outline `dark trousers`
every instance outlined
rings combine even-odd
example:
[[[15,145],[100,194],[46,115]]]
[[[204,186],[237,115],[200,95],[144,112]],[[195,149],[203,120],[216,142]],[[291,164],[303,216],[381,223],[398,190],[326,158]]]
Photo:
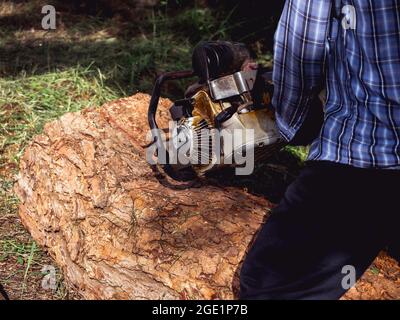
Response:
[[[361,169],[329,162],[309,162],[296,181],[289,186],[281,203],[276,207],[259,233],[246,258],[242,267],[240,276],[241,286],[240,299],[338,299],[347,291],[354,269],[357,280],[363,274],[381,250],[392,244],[399,245],[400,201],[400,170],[377,170]]]

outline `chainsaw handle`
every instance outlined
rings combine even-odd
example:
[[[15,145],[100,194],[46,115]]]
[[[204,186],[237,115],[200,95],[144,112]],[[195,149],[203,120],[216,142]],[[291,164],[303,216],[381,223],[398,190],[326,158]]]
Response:
[[[166,81],[179,80],[194,77],[194,73],[191,69],[186,71],[182,71],[165,73],[157,77],[150,101],[148,112],[148,119],[149,125],[151,130],[159,128],[156,121],[156,114],[158,107],[162,86]]]
[[[166,81],[186,79],[196,76],[192,70],[188,71],[183,71],[164,73],[157,77],[150,101],[148,112],[148,120],[149,126],[152,131],[153,140],[150,145],[155,144],[157,148],[157,152],[165,152],[167,162],[163,166],[165,172],[170,176],[178,180],[184,181],[188,180],[188,178],[193,180],[191,175],[188,175],[188,177],[178,175],[173,168],[169,163],[169,154],[164,145],[162,140],[160,136],[160,131],[156,119],[156,115],[160,98],[162,86]]]
[[[151,130],[153,140],[150,145],[155,144],[158,151],[164,153],[168,160],[169,156],[168,151],[166,150],[160,135],[160,131],[156,119],[156,115],[160,98],[162,86],[166,81],[177,80],[183,79],[190,78],[194,76],[194,72],[187,70],[188,71],[183,71],[164,73],[157,77],[151,98],[148,111],[148,120],[149,126]]]

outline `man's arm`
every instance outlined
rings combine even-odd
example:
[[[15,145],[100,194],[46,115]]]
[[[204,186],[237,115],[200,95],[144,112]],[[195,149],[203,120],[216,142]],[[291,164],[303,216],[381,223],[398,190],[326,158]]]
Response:
[[[277,123],[282,135],[289,141],[295,137],[305,120],[308,114],[313,112],[310,108],[311,102],[322,87],[325,61],[325,45],[330,19],[332,0],[287,0],[275,36],[273,81],[275,90],[272,104],[276,107]]]

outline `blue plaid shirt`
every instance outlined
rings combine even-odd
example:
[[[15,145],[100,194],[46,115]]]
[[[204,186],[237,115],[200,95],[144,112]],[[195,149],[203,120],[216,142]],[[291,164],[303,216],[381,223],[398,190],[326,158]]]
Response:
[[[327,101],[325,107],[325,119],[319,137],[312,143],[308,159],[313,160],[330,161],[365,168],[400,168],[400,0],[287,0],[275,37],[274,68],[274,79],[275,91],[273,101],[276,110],[278,126],[283,136],[289,141],[295,136],[309,112],[311,96],[323,88],[327,88]]]

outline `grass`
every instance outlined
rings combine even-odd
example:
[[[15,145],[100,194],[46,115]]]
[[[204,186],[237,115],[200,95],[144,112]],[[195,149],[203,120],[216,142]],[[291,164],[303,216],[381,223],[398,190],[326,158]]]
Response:
[[[295,158],[299,159],[300,163],[303,163],[307,159],[309,148],[307,147],[298,147],[288,146],[284,149],[289,153],[292,154]]]
[[[2,155],[0,164],[3,165],[7,162],[17,162],[27,143],[33,136],[41,131],[45,123],[59,117],[65,113],[77,111],[90,106],[97,106],[117,97],[118,93],[104,86],[104,76],[99,69],[94,71],[80,67],[59,72],[53,72],[39,75],[23,76],[15,80],[0,79],[0,115],[2,120],[0,124],[0,151]]]
[[[47,258],[34,241],[20,241],[12,239],[0,240],[0,263],[7,261],[8,263],[13,262],[13,272],[4,275],[1,273],[2,276],[1,281],[4,286],[11,284],[17,284],[14,288],[13,296],[19,298],[24,298],[28,290],[29,289],[41,287],[41,282],[37,283],[37,278],[41,279],[47,274],[42,271],[50,265],[51,265],[51,261]],[[56,268],[56,288],[52,294],[55,298],[60,299],[67,297],[67,291],[62,282],[62,275]]]
[[[16,258],[17,262],[21,265],[23,265],[29,256],[30,261],[29,266],[25,270],[25,274],[24,278],[26,278],[26,274],[27,274],[26,270],[29,270],[31,264],[35,253],[38,250],[35,243],[33,241],[29,243],[19,243],[18,241],[10,239],[5,240],[0,240],[0,262],[5,260],[12,256]]]

